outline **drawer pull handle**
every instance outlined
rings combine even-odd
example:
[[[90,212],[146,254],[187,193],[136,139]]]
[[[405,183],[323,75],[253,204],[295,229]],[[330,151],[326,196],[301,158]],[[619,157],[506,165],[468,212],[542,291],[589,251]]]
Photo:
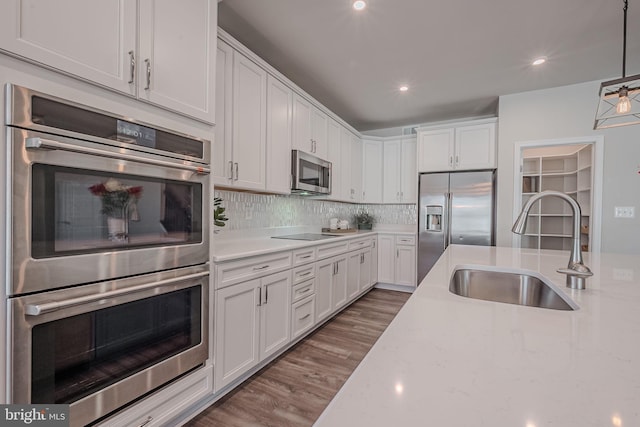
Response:
[[[306,259],[311,258],[312,255],[305,255],[307,256],[302,256],[301,259]]]
[[[310,288],[308,288],[306,289],[305,290],[300,292],[299,290],[298,294],[301,295],[305,294],[311,291],[313,290]]]
[[[305,273],[300,275],[299,277],[304,277],[309,275],[313,272],[309,271]]]
[[[146,420],[140,424],[139,425],[138,427],[144,427],[148,425],[153,419],[151,416],[148,416]]]
[[[299,320],[303,320],[309,317],[310,316],[310,312],[309,314],[307,314],[299,319]]]
[[[268,263],[267,265],[265,265],[261,267],[254,267],[253,270],[256,271],[263,270],[269,267]]]

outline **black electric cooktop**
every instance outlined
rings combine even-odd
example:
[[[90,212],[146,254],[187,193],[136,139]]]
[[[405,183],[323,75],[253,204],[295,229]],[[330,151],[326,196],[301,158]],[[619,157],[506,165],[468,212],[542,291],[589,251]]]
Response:
[[[320,240],[332,238],[336,236],[314,233],[301,233],[303,234],[298,234],[278,236],[273,236],[272,238],[282,239],[299,240],[312,241],[316,240]]]

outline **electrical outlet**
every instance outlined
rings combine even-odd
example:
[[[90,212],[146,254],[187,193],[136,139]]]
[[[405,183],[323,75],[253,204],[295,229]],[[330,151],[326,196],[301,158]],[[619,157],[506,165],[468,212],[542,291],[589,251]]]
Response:
[[[613,276],[614,280],[629,281],[633,281],[633,270],[631,269],[614,268],[613,271]]]
[[[634,218],[635,216],[635,211],[634,207],[620,207],[616,206],[615,208],[614,215],[615,218]]]

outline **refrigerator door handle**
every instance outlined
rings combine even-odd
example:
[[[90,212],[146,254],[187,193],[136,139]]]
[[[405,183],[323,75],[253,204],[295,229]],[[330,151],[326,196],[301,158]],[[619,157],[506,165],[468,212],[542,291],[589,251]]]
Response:
[[[452,198],[453,194],[451,192],[447,192],[445,197],[446,203],[446,208],[447,216],[446,214],[447,222],[447,226],[444,249],[445,249],[450,245],[451,241],[451,234],[452,226],[451,228],[452,216]]]

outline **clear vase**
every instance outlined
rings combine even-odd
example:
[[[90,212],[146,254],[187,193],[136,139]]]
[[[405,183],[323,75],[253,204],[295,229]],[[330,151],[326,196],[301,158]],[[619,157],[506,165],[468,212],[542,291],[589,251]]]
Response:
[[[129,223],[128,206],[125,206],[120,213],[120,216],[107,216],[107,220],[108,236],[109,240],[115,243],[124,244],[128,243],[129,239],[128,229]]]

